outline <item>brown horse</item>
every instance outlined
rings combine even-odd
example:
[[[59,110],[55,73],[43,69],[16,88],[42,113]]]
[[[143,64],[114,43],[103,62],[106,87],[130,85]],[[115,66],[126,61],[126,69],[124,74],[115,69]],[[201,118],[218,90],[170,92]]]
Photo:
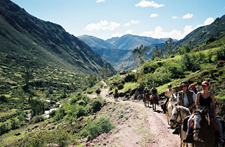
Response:
[[[209,118],[208,111],[205,109],[201,111],[197,112],[193,118],[194,126],[194,142],[195,146],[200,147],[217,147],[219,142],[219,135],[218,131],[215,131],[214,122]]]
[[[150,103],[149,99],[149,95],[144,95],[144,104],[146,108],[148,104],[148,108],[149,107],[149,103]]]
[[[150,101],[152,105],[153,111],[156,111],[156,106],[158,103],[158,96],[154,95],[151,95],[151,97]]]

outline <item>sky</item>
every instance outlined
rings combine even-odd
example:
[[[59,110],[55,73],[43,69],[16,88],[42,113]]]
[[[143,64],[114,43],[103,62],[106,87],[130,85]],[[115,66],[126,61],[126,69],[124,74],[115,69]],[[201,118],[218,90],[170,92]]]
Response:
[[[23,8],[30,14],[42,20],[49,21],[61,25],[66,31],[75,36],[88,35],[94,36],[104,40],[114,37],[120,37],[123,35],[128,34],[158,38],[165,38],[182,39],[190,32],[199,27],[211,24],[216,18],[221,17],[225,14],[225,0],[153,0],[155,1],[147,0],[11,0],[22,8]]]

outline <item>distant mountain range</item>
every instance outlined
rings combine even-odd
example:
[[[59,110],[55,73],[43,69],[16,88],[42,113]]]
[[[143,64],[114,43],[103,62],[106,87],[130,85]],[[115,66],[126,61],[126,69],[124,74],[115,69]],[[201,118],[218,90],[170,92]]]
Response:
[[[123,64],[128,68],[133,66],[133,59],[131,56],[131,51],[142,44],[151,47],[151,51],[149,53],[148,59],[152,58],[151,57],[152,52],[154,49],[156,45],[161,48],[162,48],[164,44],[168,39],[168,38],[159,39],[155,39],[150,37],[146,37],[128,34],[121,37],[115,37],[105,40],[100,39],[95,37],[86,35],[84,36],[80,36],[79,38],[86,43],[97,53],[105,60],[111,64],[116,70],[119,70],[119,65]],[[179,40],[173,39],[174,44],[173,48],[174,49],[179,46],[183,46],[187,44],[191,46],[192,47],[196,47],[200,45],[205,44],[209,39],[221,37],[225,35],[225,16],[224,14],[221,18],[217,18],[212,24],[205,26],[200,27],[194,30],[187,35],[182,39],[178,41]],[[111,45],[107,44],[110,43]]]
[[[97,49],[101,48],[104,49],[102,48],[109,49],[117,49],[117,47],[112,44],[108,42],[93,36],[84,35],[82,36],[78,36],[79,40],[80,39],[92,48],[99,48]]]
[[[87,44],[92,48],[96,48],[115,49],[128,50],[132,50],[139,46],[143,44],[144,45],[148,46],[156,44],[160,44],[164,43],[169,39],[167,38],[159,39],[148,37],[141,36],[135,35],[127,34],[121,37],[115,37],[105,40],[92,36],[85,35],[81,36],[78,36],[78,38],[79,38]],[[176,41],[178,40],[173,40]]]
[[[81,36],[78,36],[78,38],[85,42],[87,44],[106,61],[110,63],[116,70],[119,70],[121,64],[122,64],[127,68],[133,67],[135,66],[133,57],[132,56],[132,50],[139,46],[143,44],[144,45],[152,47],[149,53],[148,60],[151,56],[152,52],[154,49],[156,45],[160,47],[162,47],[164,44],[168,39],[169,38],[159,39],[155,39],[150,37],[146,37],[128,34],[121,37],[115,37],[105,40],[92,36],[85,35]]]
[[[0,51],[6,58],[14,59],[9,62],[3,63],[7,65],[14,61],[16,62],[17,66],[23,65],[29,61],[30,66],[34,65],[39,67],[49,65],[54,65],[54,66],[72,70],[79,73],[88,74],[97,73],[103,66],[108,64],[96,53],[87,45],[81,40],[65,31],[61,26],[50,22],[41,20],[29,14],[23,9],[18,6],[9,0],[1,0],[0,3]],[[110,65],[106,67],[109,67],[113,68]]]

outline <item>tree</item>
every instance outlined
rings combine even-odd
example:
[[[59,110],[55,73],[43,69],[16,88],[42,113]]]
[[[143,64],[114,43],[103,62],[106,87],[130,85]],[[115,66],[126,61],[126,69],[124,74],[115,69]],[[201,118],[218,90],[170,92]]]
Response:
[[[147,54],[150,49],[150,47],[148,47],[141,45],[140,47],[136,47],[132,52],[132,53],[134,60],[137,64],[137,66],[139,66],[145,62],[143,61],[145,61],[148,54]]]
[[[167,50],[167,57],[173,54],[173,52],[172,48],[174,44],[173,39],[169,38],[166,42],[166,45],[165,43]]]
[[[31,99],[35,94],[35,92],[32,86],[29,84],[32,79],[34,78],[33,74],[33,70],[30,69],[29,66],[26,66],[24,72],[25,73],[21,76],[23,77],[26,84],[23,89],[24,91],[25,89],[25,93],[26,91],[29,95],[28,103],[32,102],[31,101]]]
[[[155,45],[155,49],[152,54],[152,59],[153,61],[156,57],[161,58],[162,58],[161,51],[160,52],[160,47],[156,46]]]
[[[123,62],[120,66],[120,71],[123,71],[125,68]]]

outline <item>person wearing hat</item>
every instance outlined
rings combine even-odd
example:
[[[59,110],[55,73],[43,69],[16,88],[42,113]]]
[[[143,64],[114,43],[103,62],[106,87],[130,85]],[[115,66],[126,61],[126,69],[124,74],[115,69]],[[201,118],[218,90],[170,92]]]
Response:
[[[172,89],[172,85],[170,84],[168,84],[168,88],[165,93],[165,97],[166,99],[163,103],[162,108],[164,113],[166,113],[166,105],[169,100],[170,96],[171,96],[176,93],[173,92],[176,90]]]
[[[195,105],[196,95],[193,91],[188,89],[188,82],[186,81],[182,81],[180,85],[180,86],[182,90],[178,92],[177,97],[177,105],[183,106],[186,107],[192,112],[192,108],[193,109]],[[181,126],[178,126],[173,133],[174,134],[179,134],[179,127]]]
[[[195,86],[195,84],[191,84],[189,87],[189,90],[193,90],[195,93],[196,95],[199,91],[200,93],[199,88],[198,90]]]
[[[157,105],[158,103],[158,95],[156,94],[158,94],[157,90],[155,86],[155,84],[153,84],[153,86],[151,90],[151,93],[150,100],[153,100],[153,97],[156,97],[157,101]]]
[[[145,95],[148,99],[149,101],[149,91],[147,87],[146,86],[143,92],[143,101],[144,103]]]
[[[180,85],[180,86],[182,89],[182,90],[178,92],[177,99],[177,105],[179,105],[189,108],[190,111],[192,111],[192,110],[195,105],[196,95],[193,91],[188,89],[188,82],[184,81],[182,81]]]

